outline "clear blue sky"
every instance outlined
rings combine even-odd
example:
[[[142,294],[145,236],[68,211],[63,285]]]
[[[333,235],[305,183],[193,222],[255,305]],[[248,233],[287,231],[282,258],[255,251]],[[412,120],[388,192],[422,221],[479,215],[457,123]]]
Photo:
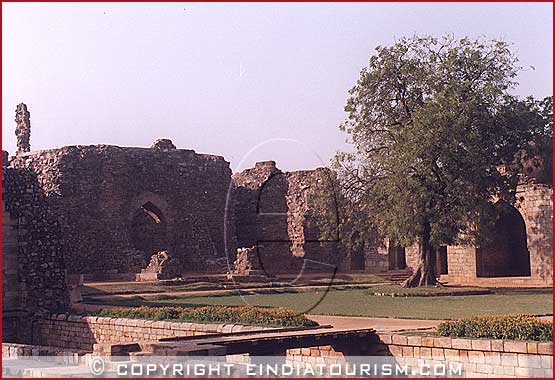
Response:
[[[80,144],[112,144],[124,146],[149,146],[158,137],[170,137],[178,147],[225,156],[234,170],[250,166],[254,161],[274,159],[283,170],[311,168],[327,163],[337,149],[343,149],[345,136],[336,128],[345,116],[343,109],[348,91],[377,45],[392,44],[396,38],[418,34],[452,33],[457,36],[502,38],[512,43],[524,67],[535,66],[520,74],[517,94],[541,97],[553,94],[552,4],[542,3],[443,3],[402,3],[206,4],[157,3],[153,4],[32,4],[2,3],[2,146],[12,154],[15,150],[14,113],[16,104],[23,101],[30,107],[32,128],[31,143],[33,150]]]

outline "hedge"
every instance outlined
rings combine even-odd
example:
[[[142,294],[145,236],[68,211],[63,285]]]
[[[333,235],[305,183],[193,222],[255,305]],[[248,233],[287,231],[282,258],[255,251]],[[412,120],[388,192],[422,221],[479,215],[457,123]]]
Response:
[[[483,338],[514,340],[552,341],[553,333],[553,323],[550,321],[545,321],[533,316],[516,314],[518,315],[485,316],[469,318],[453,321],[446,321],[439,324],[437,328],[439,335],[452,337]]]
[[[169,320],[189,322],[221,323],[289,327],[304,327],[317,326],[317,323],[292,310],[281,308],[268,308],[249,306],[206,306],[189,308],[181,307],[145,307],[125,308],[118,308],[102,309],[93,313],[93,315],[106,317],[140,319],[157,320],[155,321]]]

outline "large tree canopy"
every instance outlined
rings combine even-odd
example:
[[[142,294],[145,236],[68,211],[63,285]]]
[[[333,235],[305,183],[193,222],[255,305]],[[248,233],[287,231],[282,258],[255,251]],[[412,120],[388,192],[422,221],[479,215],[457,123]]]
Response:
[[[461,241],[479,239],[478,225],[487,225],[487,219],[493,217],[493,203],[498,199],[513,204],[520,170],[516,154],[535,146],[529,142],[542,140],[551,130],[551,101],[540,102],[530,99],[521,100],[510,94],[518,71],[517,60],[505,42],[464,39],[457,40],[448,36],[443,38],[423,37],[403,38],[390,47],[378,47],[350,93],[345,109],[349,117],[339,128],[348,133],[353,152],[337,154],[334,165],[349,214],[356,215],[358,221],[362,213],[373,227],[360,229],[374,231],[374,227],[390,240],[406,246],[419,243],[420,265],[405,286],[421,286],[437,283],[434,269],[435,247]]]

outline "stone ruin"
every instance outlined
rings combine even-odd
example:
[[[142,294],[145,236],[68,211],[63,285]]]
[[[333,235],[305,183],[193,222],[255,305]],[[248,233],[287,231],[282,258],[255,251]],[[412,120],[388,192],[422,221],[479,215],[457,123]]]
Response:
[[[244,281],[264,281],[272,278],[272,276],[268,275],[261,265],[257,247],[251,247],[247,248],[238,248],[236,254],[236,258],[233,264],[233,269],[227,273],[227,278]]]
[[[234,262],[230,275],[255,275],[262,271],[268,278],[280,273],[298,273],[302,270],[327,271],[331,268],[375,272],[415,267],[416,261],[412,248],[382,247],[369,241],[360,252],[346,252],[339,243],[338,226],[330,225],[328,235],[338,237],[323,241],[321,232],[311,221],[312,215],[308,199],[316,192],[334,195],[332,173],[326,168],[289,172],[281,171],[273,161],[259,162],[254,167],[232,175],[229,163],[222,157],[178,148],[168,139],[157,140],[150,148],[124,147],[105,145],[80,145],[30,152],[30,115],[25,104],[19,104],[16,111],[17,154],[10,159],[7,152],[2,152],[3,230],[3,318],[6,334],[24,334],[30,330],[31,315],[47,310],[63,309],[69,304],[68,281],[72,292],[84,280],[134,279],[138,276],[177,277],[212,272],[223,276],[228,271],[227,262]],[[523,182],[517,189],[518,204],[506,214],[513,219],[499,224],[500,229],[518,227],[519,251],[499,244],[488,247],[445,247],[440,253],[438,273],[462,284],[514,275],[525,284],[552,285],[552,185],[535,180]],[[529,261],[527,268],[515,268],[516,254],[519,262]]]
[[[322,232],[311,221],[309,198],[316,193],[328,195],[332,202],[335,191],[330,169],[322,168],[306,171],[282,172],[273,161],[257,162],[255,167],[233,175],[236,238],[238,247],[255,247],[262,269],[269,275],[284,273],[299,273],[303,268],[307,269],[307,263],[311,263],[311,270],[329,271],[339,265],[344,256],[339,247],[338,225],[329,225],[331,239],[322,239]],[[281,265],[274,265],[277,261]]]
[[[229,164],[221,156],[206,155],[183,149],[163,150],[156,148],[132,148],[104,145],[73,146],[20,154],[12,158],[9,167],[34,174],[48,204],[59,220],[64,238],[63,252],[69,274],[84,274],[86,278],[109,279],[139,273],[148,265],[152,255],[160,251],[169,251],[182,265],[182,272],[204,272],[206,258],[225,257],[224,219],[227,195],[231,180]],[[234,237],[230,235],[227,244],[234,251]]]
[[[180,275],[180,264],[172,256],[168,251],[160,251],[153,255],[152,255],[149,263],[145,270],[144,268],[138,277],[138,281],[150,281],[166,279],[172,279]]]
[[[30,133],[31,129],[30,118],[30,114],[25,104],[22,103],[16,106],[16,115],[15,120],[16,124],[16,128],[15,132],[17,141],[17,152],[20,153],[30,152]]]
[[[3,341],[14,341],[16,338],[23,342],[29,342],[32,338],[36,320],[46,313],[55,310],[63,310],[69,306],[69,295],[66,276],[66,264],[63,254],[64,236],[57,216],[50,207],[34,172],[8,167],[7,152],[3,151],[2,174],[2,305]]]
[[[171,140],[167,139],[157,139],[150,148],[165,152],[169,151],[177,149],[176,148],[176,147]]]

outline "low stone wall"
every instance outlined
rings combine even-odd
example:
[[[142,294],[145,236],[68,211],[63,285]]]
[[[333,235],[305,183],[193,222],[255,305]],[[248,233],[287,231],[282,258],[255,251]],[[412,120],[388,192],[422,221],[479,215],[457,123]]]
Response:
[[[346,355],[393,356],[398,364],[414,368],[425,366],[432,367],[437,364],[443,364],[447,366],[462,366],[464,377],[494,378],[503,377],[538,377],[551,378],[553,371],[553,363],[552,342],[535,342],[480,339],[459,339],[444,337],[413,336],[379,333],[380,341],[370,344],[365,352],[351,353],[347,354],[338,349],[331,346],[323,346],[306,348],[290,349],[286,352],[288,363],[298,365],[305,363],[316,364],[333,364],[344,363]]]
[[[165,338],[193,336],[234,332],[258,331],[272,328],[265,327],[227,324],[208,324],[176,322],[150,321],[146,320],[58,314],[54,314],[40,322],[40,330],[39,345],[93,351],[93,345],[100,343],[125,343],[154,340]]]
[[[56,356],[68,358],[70,362],[78,363],[81,357],[86,355],[88,351],[80,350],[73,350],[57,347],[42,346],[11,343],[2,343],[2,359],[28,358],[33,357]]]

